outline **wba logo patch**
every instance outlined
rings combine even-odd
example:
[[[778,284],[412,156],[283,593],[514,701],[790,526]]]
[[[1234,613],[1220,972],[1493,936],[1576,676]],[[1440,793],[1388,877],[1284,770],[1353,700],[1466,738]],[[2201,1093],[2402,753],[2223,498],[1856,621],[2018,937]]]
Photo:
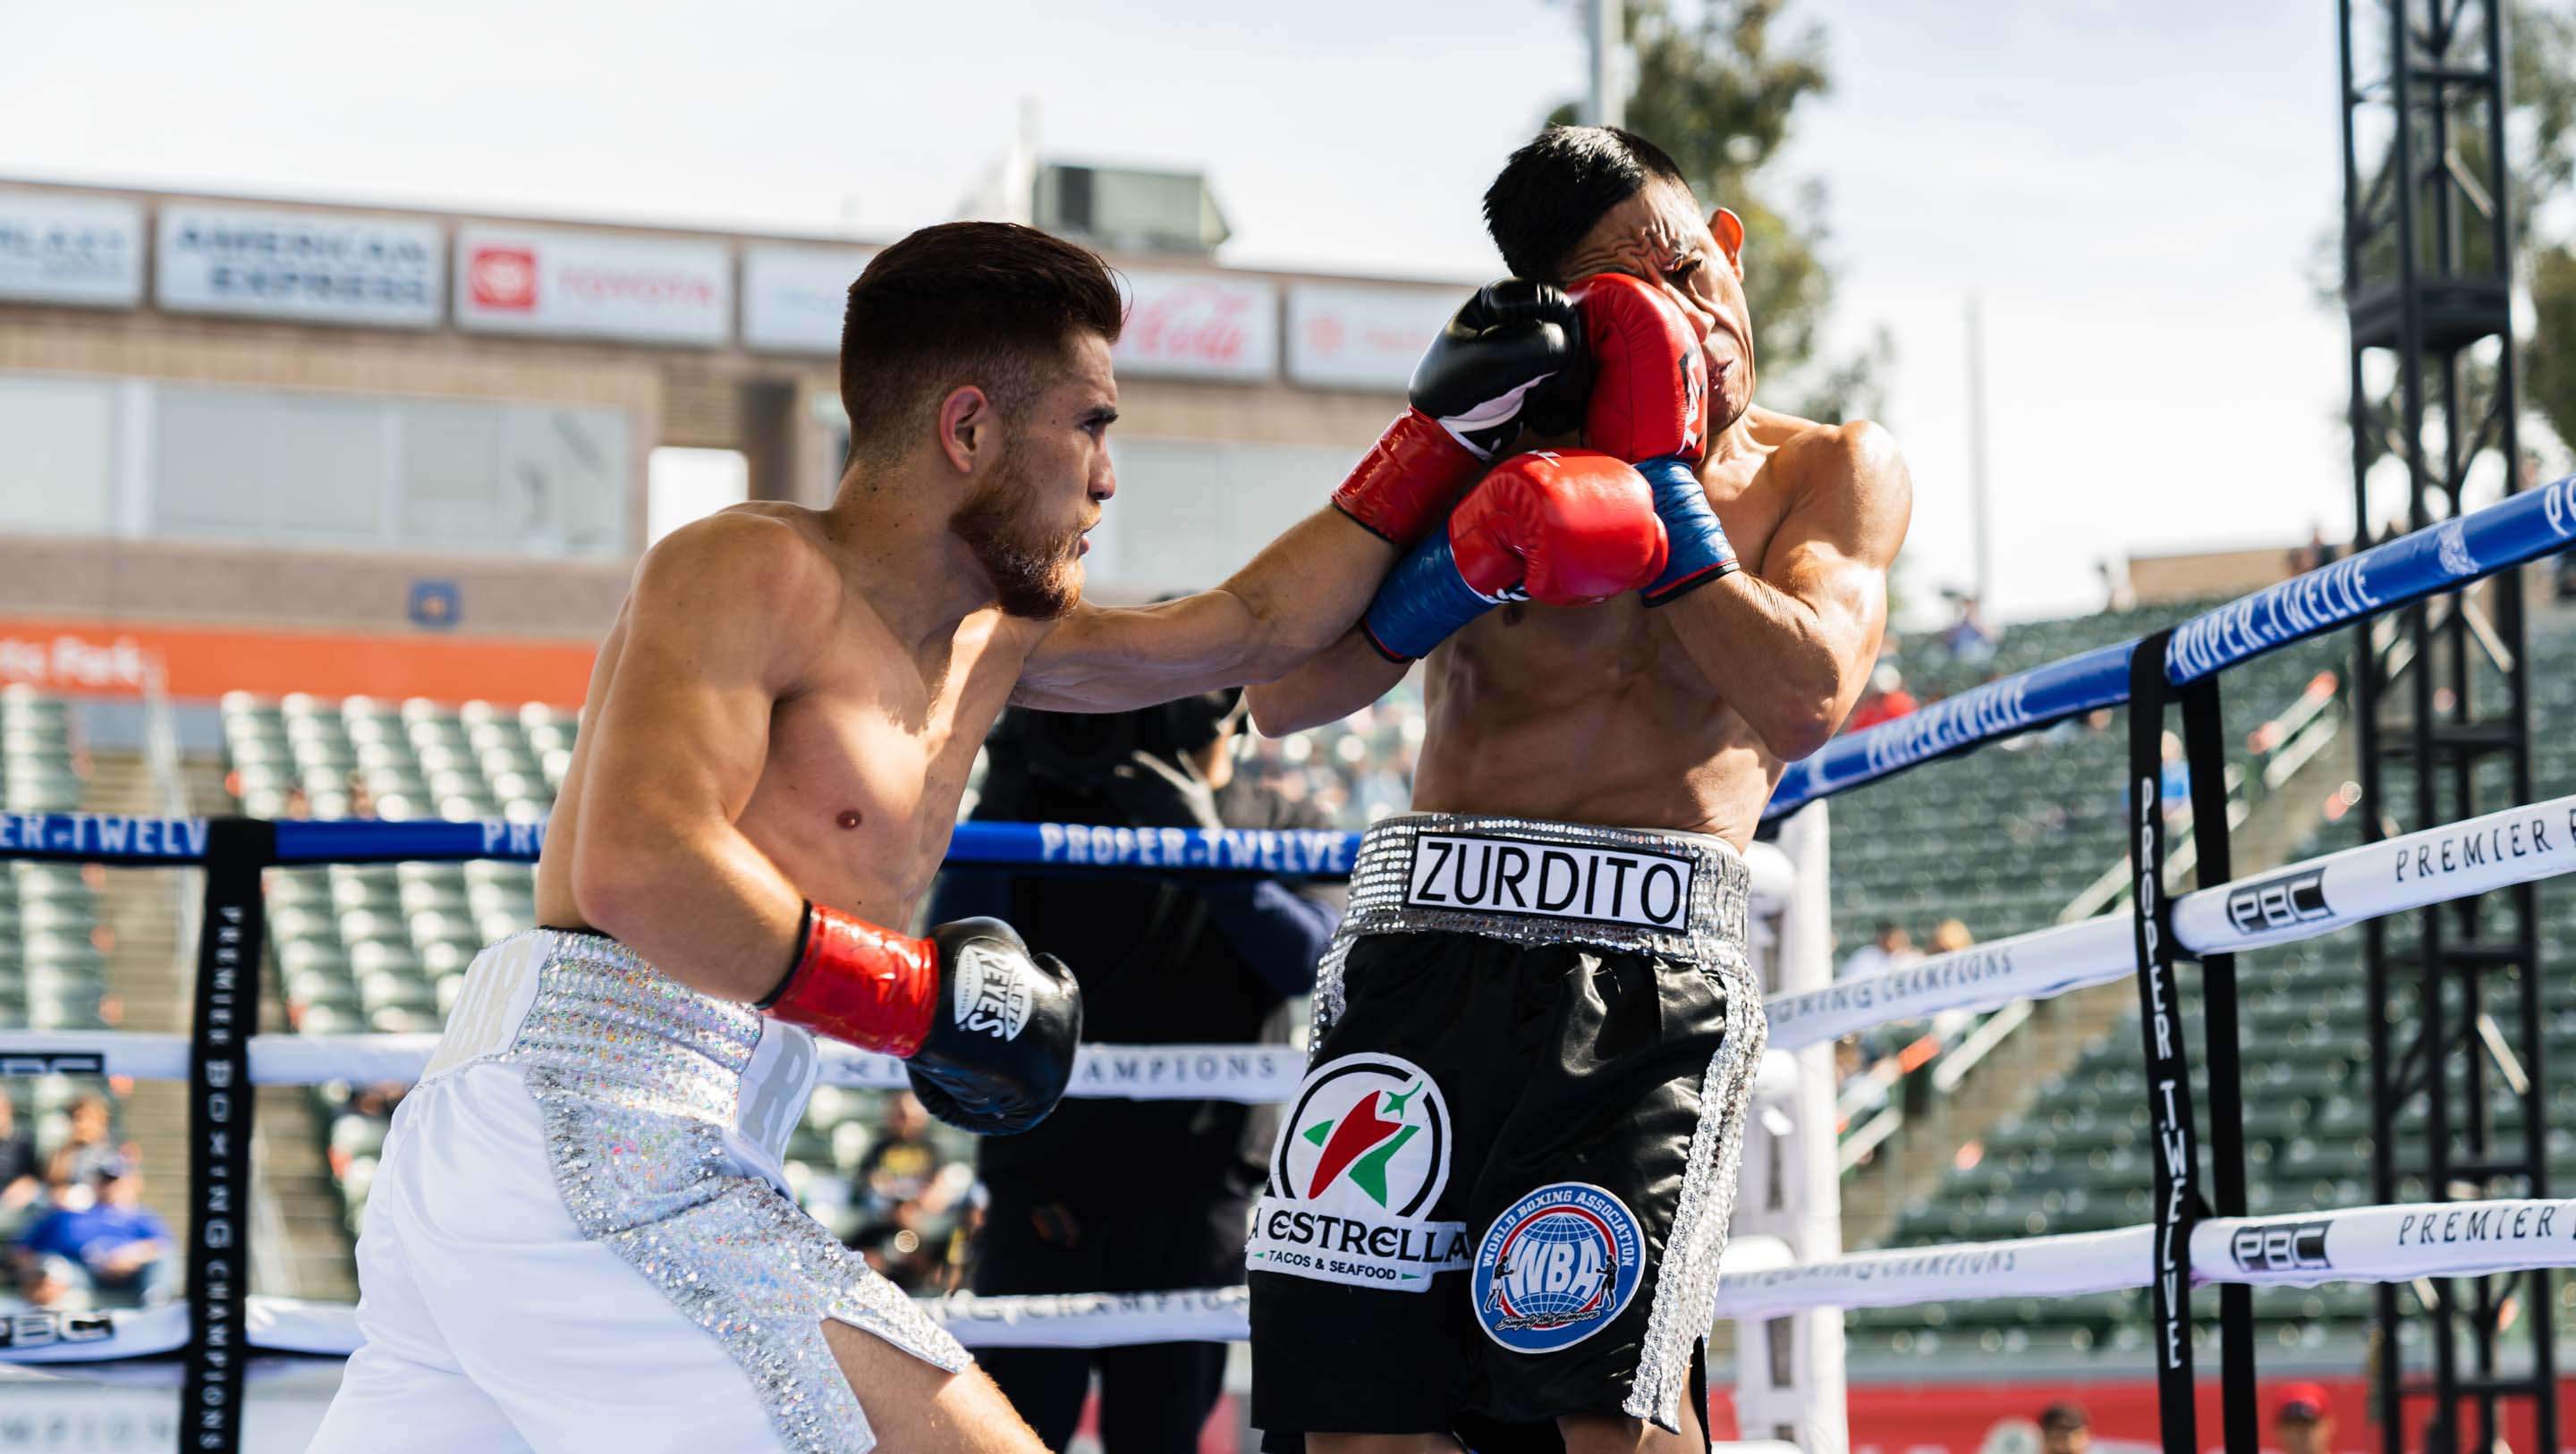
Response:
[[[1620,1200],[1606,1189],[1588,1183],[1560,1182],[1530,1192],[1496,1218],[1479,1244],[1471,1284],[1478,1321],[1495,1343],[1519,1353],[1547,1353],[1577,1344],[1602,1330],[1628,1306],[1643,1278],[1643,1238],[1639,1222]]]

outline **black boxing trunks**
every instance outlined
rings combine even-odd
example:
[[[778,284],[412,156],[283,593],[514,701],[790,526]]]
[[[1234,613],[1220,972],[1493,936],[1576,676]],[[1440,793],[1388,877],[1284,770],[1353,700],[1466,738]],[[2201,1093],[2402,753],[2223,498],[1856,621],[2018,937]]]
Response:
[[[1749,870],[1731,846],[1705,836],[1483,817],[1410,814],[1369,829],[1353,875],[1350,909],[1319,970],[1311,1067],[1282,1119],[1247,1253],[1253,1357],[1252,1419],[1272,1454],[1298,1454],[1304,1433],[1455,1433],[1479,1451],[1556,1447],[1558,1416],[1588,1412],[1630,1416],[1676,1431],[1683,1397],[1705,1400],[1704,1346],[1733,1203],[1744,1119],[1768,1027],[1746,954]]]

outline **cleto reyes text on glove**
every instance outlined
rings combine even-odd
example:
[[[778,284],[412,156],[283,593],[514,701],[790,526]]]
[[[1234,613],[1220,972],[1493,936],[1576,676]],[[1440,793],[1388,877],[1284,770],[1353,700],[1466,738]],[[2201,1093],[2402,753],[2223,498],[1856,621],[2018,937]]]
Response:
[[[974,917],[937,926],[927,938],[914,938],[808,901],[797,962],[758,1009],[774,1018],[853,1045],[903,1058],[916,1095],[941,1120],[978,1134],[1009,1134],[1033,1128],[1052,1110],[1069,1082],[1083,1017],[1079,986],[1070,971],[1053,956],[1032,953],[1014,929],[998,920]]]

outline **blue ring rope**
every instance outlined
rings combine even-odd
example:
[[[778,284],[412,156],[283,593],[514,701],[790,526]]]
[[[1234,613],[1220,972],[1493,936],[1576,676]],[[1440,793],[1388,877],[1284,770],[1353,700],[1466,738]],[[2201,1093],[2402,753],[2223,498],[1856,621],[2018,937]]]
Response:
[[[2576,476],[2571,476],[2292,577],[2190,618],[2174,628],[2167,650],[2166,677],[2177,688],[2291,644],[2576,545]],[[1833,740],[1815,754],[1788,766],[1763,815],[1781,817],[1821,798],[1894,775],[1912,766],[2127,700],[2128,663],[2137,639],[2077,655],[1974,688],[1884,724]]]
[[[2174,629],[2167,652],[2167,678],[2179,687],[2291,644],[2576,545],[2576,474],[2264,588],[2186,620]],[[2127,700],[2127,666],[2137,640],[2089,651],[1976,687],[1885,724],[1835,739],[1809,758],[1790,764],[1763,814],[1768,819],[1930,761]],[[971,821],[956,825],[949,863],[1052,868],[1346,877],[1356,856],[1356,832],[1162,829]],[[286,820],[276,824],[280,864],[477,860],[534,861],[543,844],[544,826],[501,821],[386,821]],[[0,814],[0,857],[131,865],[183,865],[203,862],[206,819],[87,813]]]

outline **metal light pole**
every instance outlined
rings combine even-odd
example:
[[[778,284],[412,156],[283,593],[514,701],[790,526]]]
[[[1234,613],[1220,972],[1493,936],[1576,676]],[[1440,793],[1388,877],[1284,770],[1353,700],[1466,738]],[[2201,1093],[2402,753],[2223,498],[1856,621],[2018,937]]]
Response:
[[[1624,88],[1619,70],[1624,24],[1624,0],[1586,0],[1590,60],[1586,118],[1592,124],[1616,127],[1624,123]]]

